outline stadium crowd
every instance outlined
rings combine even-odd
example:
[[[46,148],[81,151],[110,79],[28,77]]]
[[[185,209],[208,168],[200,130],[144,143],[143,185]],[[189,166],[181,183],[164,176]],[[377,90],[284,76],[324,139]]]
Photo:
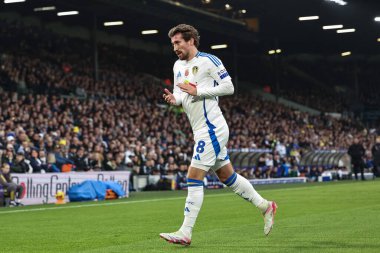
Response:
[[[319,110],[325,112],[345,112],[354,111],[361,107],[369,109],[377,109],[380,105],[380,95],[376,90],[380,77],[378,73],[379,64],[377,60],[373,61],[353,60],[342,61],[322,58],[314,59],[311,56],[309,60],[284,59],[282,68],[280,89],[278,93],[281,96]],[[294,67],[306,75],[303,79],[290,71],[286,70],[288,65]],[[305,81],[310,88],[305,90]],[[296,83],[295,79],[300,79]]]
[[[1,47],[0,70],[0,154],[2,163],[10,163],[12,173],[37,173],[69,171],[128,170],[138,175],[172,175],[185,172],[192,156],[193,138],[189,123],[181,108],[167,106],[162,99],[163,81],[148,74],[139,74],[132,61],[119,56],[119,47],[101,46],[99,79],[95,80],[90,60],[84,56],[89,49],[83,41],[84,47],[71,46],[78,43],[68,38],[63,39],[49,32],[46,41],[37,40],[39,31],[17,24],[13,24],[15,33],[7,33],[8,26],[0,26],[2,34],[7,35],[0,38]],[[312,149],[347,149],[355,136],[359,137],[367,151],[366,156],[371,159],[370,150],[374,144],[375,132],[366,130],[357,122],[349,118],[338,119],[324,115],[315,116],[288,108],[280,104],[265,101],[251,94],[247,95],[241,94],[220,99],[221,106],[230,128],[230,139],[228,147],[233,149],[252,148],[270,149],[271,153],[260,158],[257,165],[258,168],[272,168],[267,170],[258,169],[250,173],[240,172],[247,177],[263,178],[306,174],[312,178],[317,174],[322,172],[324,168],[311,168],[307,171],[300,171],[298,165],[303,152]],[[10,45],[22,33],[29,39],[19,40],[21,45]],[[286,173],[278,173],[277,168],[286,164],[289,168]],[[152,67],[146,71],[161,72],[156,68]],[[123,65],[116,64],[119,60]]]

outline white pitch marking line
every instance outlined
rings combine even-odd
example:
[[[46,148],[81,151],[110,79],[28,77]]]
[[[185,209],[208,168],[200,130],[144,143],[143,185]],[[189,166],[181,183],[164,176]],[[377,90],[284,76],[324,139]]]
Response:
[[[43,208],[25,209],[21,209],[5,211],[0,211],[0,215],[2,214],[17,213],[29,212],[42,211],[51,210],[70,209],[86,207],[108,206],[115,205],[131,204],[140,203],[155,202],[159,201],[176,200],[184,199],[187,197],[185,196],[181,197],[174,197],[166,198],[154,199],[129,201],[112,203],[87,204],[82,205],[64,206],[56,207],[58,206]],[[275,189],[266,189],[259,192],[264,192],[268,191],[273,192],[280,191],[297,190],[300,188],[296,187],[295,188]],[[213,194],[205,195],[206,198],[210,197],[227,196],[231,195],[232,196],[234,195],[232,191],[231,193],[215,194]],[[307,187],[303,189],[309,189],[311,188]],[[316,187],[322,187],[324,186],[317,186],[313,186]]]
[[[127,201],[123,202],[107,203],[92,204],[76,205],[71,206],[55,207],[38,208],[30,209],[23,209],[4,211],[0,211],[0,216],[1,214],[18,213],[27,212],[42,211],[51,210],[70,209],[86,207],[108,206],[116,205],[131,204],[139,203],[154,202],[160,201],[175,200],[186,199],[186,195],[182,197],[175,197],[167,198],[153,199],[143,200]],[[228,193],[224,194],[217,194],[205,196],[208,197],[225,196],[229,195],[233,196],[233,194],[231,193]]]

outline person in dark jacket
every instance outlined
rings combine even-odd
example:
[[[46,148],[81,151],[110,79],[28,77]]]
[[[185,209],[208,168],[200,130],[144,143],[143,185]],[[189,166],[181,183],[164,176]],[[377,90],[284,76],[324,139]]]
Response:
[[[71,144],[69,149],[68,158],[70,160],[76,162],[74,161],[77,155],[78,147],[76,145],[72,144]]]
[[[20,201],[20,198],[22,194],[23,190],[22,186],[16,184],[12,182],[11,176],[10,173],[10,168],[9,164],[5,163],[4,162],[1,166],[0,173],[0,183],[6,191],[9,196],[11,201],[10,205],[17,206],[22,205]]]
[[[48,168],[47,164],[43,164],[43,163],[39,157],[39,154],[37,149],[32,149],[31,153],[30,164],[32,166],[34,174],[35,173],[44,173],[48,171],[49,171]]]
[[[14,173],[29,173],[32,171],[29,165],[25,160],[25,156],[23,152],[18,152],[14,161],[10,166],[11,172]]]
[[[365,154],[365,150],[362,144],[360,143],[358,138],[356,138],[355,137],[354,142],[350,147],[349,146],[348,153],[351,157],[351,161],[356,180],[358,179],[358,175],[357,175],[360,171],[362,180],[365,180],[364,175],[364,163],[363,158]]]
[[[380,177],[380,137],[379,135],[376,139],[376,143],[375,144],[372,148],[372,154],[374,165],[374,169],[373,169],[375,176]]]
[[[83,147],[79,148],[74,159],[74,163],[76,168],[76,171],[80,172],[89,171],[90,169],[89,163],[88,162],[88,158],[85,153]]]

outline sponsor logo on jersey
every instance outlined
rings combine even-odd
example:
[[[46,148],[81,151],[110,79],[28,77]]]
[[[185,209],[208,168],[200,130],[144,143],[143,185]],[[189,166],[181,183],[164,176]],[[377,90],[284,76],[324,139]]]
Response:
[[[176,77],[178,78],[181,77],[181,72],[179,71]]]
[[[196,75],[199,69],[198,66],[194,66],[192,69],[193,76],[194,75]]]

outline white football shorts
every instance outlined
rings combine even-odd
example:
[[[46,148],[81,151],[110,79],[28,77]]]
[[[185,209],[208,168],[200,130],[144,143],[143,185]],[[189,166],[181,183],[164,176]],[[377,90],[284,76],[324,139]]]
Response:
[[[191,166],[200,169],[207,171],[211,169],[215,171],[222,167],[230,162],[226,146],[228,141],[229,135],[229,130],[227,124],[221,124],[221,127],[214,128],[214,126],[211,127],[205,131],[206,130],[194,132],[194,138],[195,142]]]

